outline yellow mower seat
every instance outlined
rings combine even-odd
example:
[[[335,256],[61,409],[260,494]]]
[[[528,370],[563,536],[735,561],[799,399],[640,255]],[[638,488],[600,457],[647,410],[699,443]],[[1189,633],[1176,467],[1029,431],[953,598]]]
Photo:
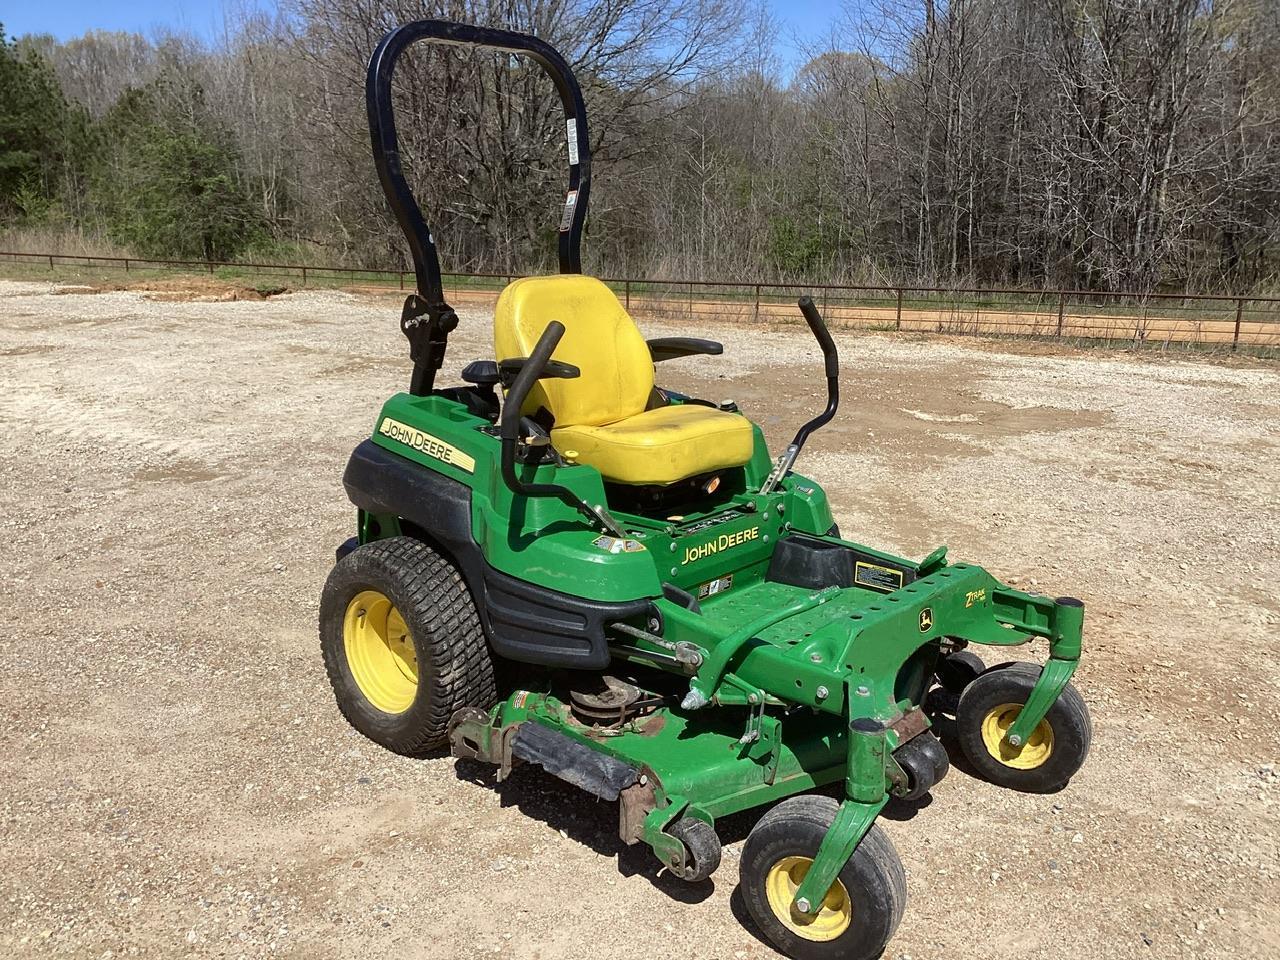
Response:
[[[531,390],[524,413],[533,414],[542,406],[553,416],[552,443],[561,454],[573,452],[577,461],[595,467],[609,481],[634,484],[667,484],[695,475],[740,466],[752,456],[753,430],[746,417],[698,405],[672,405],[645,411],[655,382],[650,348],[610,288],[595,278],[575,274],[517,279],[502,292],[495,310],[495,352],[498,360],[528,356],[548,324],[555,319],[567,328],[552,358],[579,367],[580,378],[542,380]]]

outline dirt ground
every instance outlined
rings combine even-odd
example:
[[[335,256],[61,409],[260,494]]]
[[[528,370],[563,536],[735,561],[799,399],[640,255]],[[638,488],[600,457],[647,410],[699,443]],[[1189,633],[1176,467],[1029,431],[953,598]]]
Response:
[[[351,448],[370,432],[380,402],[408,379],[396,301],[336,293],[296,293],[258,302],[166,302],[128,291],[52,295],[49,284],[0,282],[0,409],[6,627],[0,660],[0,804],[0,957],[459,958],[771,958],[743,918],[736,864],[752,815],[724,821],[725,861],[713,880],[693,887],[659,874],[646,850],[619,846],[615,810],[526,767],[498,788],[485,770],[444,757],[413,761],[386,753],[348,729],[334,707],[319,657],[315,605],[335,547],[353,528],[339,477]],[[1280,783],[1275,732],[1280,716],[1280,440],[1280,368],[1262,363],[1217,364],[1013,348],[978,341],[842,334],[842,413],[806,450],[799,468],[826,484],[845,535],[918,558],[940,543],[1020,586],[1086,598],[1086,653],[1077,681],[1095,716],[1094,754],[1070,787],[1052,797],[1005,794],[954,771],[919,810],[895,810],[884,824],[908,869],[910,903],[889,958],[1259,958],[1280,956]],[[740,402],[778,444],[821,403],[820,361],[804,330],[734,325],[701,328],[726,344],[726,356],[668,364],[669,385]],[[445,372],[491,354],[488,317],[466,309]],[[644,322],[650,335],[694,329]]]

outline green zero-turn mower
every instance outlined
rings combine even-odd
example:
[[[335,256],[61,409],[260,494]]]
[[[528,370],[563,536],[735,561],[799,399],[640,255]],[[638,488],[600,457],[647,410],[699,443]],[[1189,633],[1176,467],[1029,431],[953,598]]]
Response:
[[[395,752],[417,754],[449,746],[455,756],[496,764],[500,780],[521,763],[534,764],[600,798],[617,802],[620,839],[647,844],[671,873],[688,881],[704,881],[721,862],[716,819],[759,805],[770,807],[744,841],[739,875],[745,904],[764,937],[784,953],[801,958],[868,958],[880,955],[905,910],[905,877],[899,857],[875,820],[890,798],[919,799],[949,770],[948,755],[933,728],[943,718],[970,769],[996,785],[1035,793],[1060,789],[1084,762],[1092,733],[1086,706],[1069,682],[1081,653],[1082,602],[1013,590],[974,564],[950,561],[943,546],[916,562],[841,537],[822,487],[792,470],[806,439],[837,412],[838,364],[835,345],[811,299],[798,304],[824,355],[828,405],[773,459],[759,428],[732,403],[712,403],[655,386],[655,365],[687,356],[721,354],[720,343],[682,337],[645,340],[608,286],[581,273],[579,249],[590,184],[589,137],[581,92],[567,63],[551,46],[531,36],[439,21],[419,21],[392,30],[378,45],[368,69],[367,101],[376,170],[414,257],[417,290],[404,303],[401,321],[414,365],[409,391],[391,397],[345,469],[344,487],[357,508],[357,534],[341,546],[320,603],[324,661],[342,713],[359,731]],[[445,301],[434,241],[403,175],[392,110],[391,81],[397,58],[416,41],[478,46],[530,58],[550,74],[566,116],[569,182],[558,234],[560,274],[514,280],[496,302],[493,359],[468,364],[457,387],[434,386],[457,315]],[[1046,639],[1047,662],[984,666],[967,645],[1010,646]]]

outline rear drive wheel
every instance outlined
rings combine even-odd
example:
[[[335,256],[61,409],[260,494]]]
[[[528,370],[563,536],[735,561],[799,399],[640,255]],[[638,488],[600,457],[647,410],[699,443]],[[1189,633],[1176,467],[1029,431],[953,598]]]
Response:
[[[321,594],[320,633],[325,665],[339,708],[351,725],[376,742],[400,754],[418,754],[446,744],[449,718],[463,706],[489,707],[496,699],[493,666],[474,602],[464,581],[451,563],[427,545],[403,536],[363,545],[342,558],[334,567]]]
[[[900,922],[906,904],[906,882],[902,865],[887,835],[874,824],[828,890],[816,915],[801,914],[792,907],[792,900],[839,808],[831,797],[804,795],[786,800],[767,813],[752,830],[744,846],[741,861],[741,885],[745,906],[764,935],[779,951],[798,960],[869,960],[880,956]]]
[[[956,716],[957,739],[967,759],[984,778],[997,785],[1025,792],[1051,792],[1062,788],[1084,763],[1091,743],[1092,730],[1088,709],[1078,691],[1069,684],[1021,747],[1014,748],[1004,741],[1005,735],[1022,710],[1039,675],[1041,667],[1028,663],[1012,663],[990,669],[969,685],[961,696]]]

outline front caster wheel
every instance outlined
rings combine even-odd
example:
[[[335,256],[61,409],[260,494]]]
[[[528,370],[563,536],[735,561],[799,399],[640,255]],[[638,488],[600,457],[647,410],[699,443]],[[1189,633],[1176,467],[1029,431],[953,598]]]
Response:
[[[669,832],[684,844],[686,851],[686,865],[683,873],[679,874],[680,879],[690,882],[699,882],[710,877],[720,864],[722,853],[721,843],[715,830],[711,825],[694,817],[684,816],[672,825]]]
[[[1025,792],[1044,793],[1061,789],[1085,762],[1091,741],[1092,731],[1088,710],[1078,691],[1069,683],[1024,745],[1014,748],[1005,741],[1005,735],[1030,695],[1041,669],[1035,664],[1015,663],[989,669],[966,688],[960,699],[956,717],[957,738],[966,757],[980,775],[996,785]]]
[[[892,843],[878,825],[873,825],[830,887],[816,915],[801,914],[791,906],[795,891],[803,880],[839,807],[830,797],[803,795],[779,803],[758,822],[744,844],[740,869],[740,881],[744,902],[751,916],[769,942],[782,953],[797,960],[871,960],[881,955],[901,920],[906,901],[906,876]]]
[[[943,745],[932,732],[925,731],[907,742],[896,750],[893,756],[906,775],[906,782],[897,787],[893,794],[897,799],[909,803],[917,801],[927,794],[946,774],[950,768],[949,758]]]

